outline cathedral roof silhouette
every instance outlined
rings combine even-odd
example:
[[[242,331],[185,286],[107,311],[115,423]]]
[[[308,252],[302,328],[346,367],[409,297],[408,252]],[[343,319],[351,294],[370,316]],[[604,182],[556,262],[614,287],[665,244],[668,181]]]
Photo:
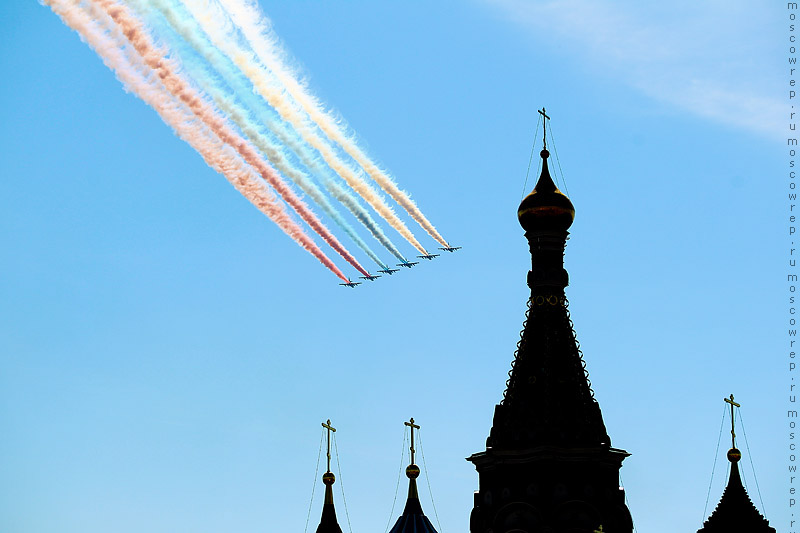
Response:
[[[416,479],[419,475],[420,471],[416,465],[412,464],[406,468],[406,474],[409,479],[409,488],[407,501],[403,512],[392,528],[389,533],[438,533],[430,521],[424,514],[419,499],[416,482]]]
[[[519,205],[518,217],[530,247],[531,267],[526,278],[530,293],[525,321],[502,401],[496,406],[486,449],[468,457],[478,471],[480,489],[475,493],[470,525],[471,533],[568,531],[575,533],[581,532],[632,533],[633,525],[619,481],[619,470],[628,453],[612,447],[599,405],[593,394],[583,356],[576,338],[565,293],[570,278],[564,267],[564,255],[568,233],[575,216],[574,204],[555,185],[548,167],[549,151],[545,147],[541,152],[542,170],[534,189]]]
[[[533,191],[520,202],[517,215],[530,247],[531,268],[526,277],[530,293],[527,313],[501,402],[496,406],[485,450],[466,458],[475,465],[480,480],[470,517],[470,533],[633,533],[633,522],[619,476],[622,463],[630,454],[612,446],[569,313],[569,304],[565,291],[570,279],[563,265],[566,244],[576,211],[570,199],[557,187],[549,171],[546,143],[541,152],[542,170]],[[698,533],[776,533],[752,503],[742,483],[738,467],[741,454],[735,447],[735,437],[732,425],[733,448],[727,453],[732,466],[728,483],[718,506]],[[404,509],[389,533],[437,533],[420,504],[416,481],[421,471],[414,461],[414,430],[419,428],[412,419],[404,424],[411,427],[411,464],[405,469],[409,480],[408,497]],[[326,500],[318,533],[340,532],[330,494],[331,482],[326,484]],[[738,407],[732,396],[726,402]]]
[[[758,511],[750,499],[742,483],[738,466],[738,461],[742,454],[738,449],[732,448],[728,453],[728,458],[731,462],[731,468],[728,483],[716,508],[706,521],[698,533],[733,533],[737,532],[756,533],[775,533],[775,529],[769,526],[769,522]]]
[[[769,522],[761,515],[750,499],[742,482],[738,466],[742,454],[736,447],[735,418],[734,407],[739,408],[740,404],[735,402],[733,394],[723,400],[730,405],[731,413],[731,440],[732,446],[726,455],[731,465],[728,483],[715,510],[697,533],[745,532],[750,533],[775,533],[775,529],[769,526]]]
[[[323,482],[325,485],[325,494],[322,513],[320,523],[316,529],[316,533],[343,533],[338,523],[333,499],[332,486],[335,481],[334,473],[326,472],[323,476]]]

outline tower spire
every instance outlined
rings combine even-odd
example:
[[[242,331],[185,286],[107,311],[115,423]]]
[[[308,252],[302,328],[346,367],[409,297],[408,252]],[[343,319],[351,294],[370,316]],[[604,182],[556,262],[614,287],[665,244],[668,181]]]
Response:
[[[564,267],[564,254],[569,229],[574,221],[575,209],[569,198],[558,189],[550,175],[546,142],[548,115],[543,107],[539,112],[544,120],[541,174],[533,190],[519,205],[518,217],[530,247],[531,268],[527,275],[530,294],[526,319],[502,400],[495,408],[493,421],[485,450],[468,458],[476,467],[480,479],[470,520],[470,533],[521,531],[604,531],[610,533],[632,533],[633,525],[619,481],[619,469],[628,452],[612,447],[598,403],[594,397],[570,317],[565,289],[569,284],[569,276]]]
[[[334,504],[332,486],[335,482],[335,477],[330,468],[331,466],[330,441],[332,432],[336,432],[336,428],[331,425],[331,420],[329,419],[320,425],[327,430],[327,468],[322,477],[323,484],[325,485],[325,492],[322,515],[320,523],[315,533],[343,533],[337,521]]]
[[[735,445],[735,414],[734,407],[740,407],[739,403],[735,402],[733,394],[728,398],[722,399],[731,406],[731,432],[732,446],[726,455],[731,464],[728,482],[721,498],[715,510],[708,518],[698,533],[728,533],[732,531],[746,531],[750,533],[775,533],[775,529],[769,526],[768,520],[762,516],[750,499],[742,483],[738,465],[742,455]]]
[[[406,474],[409,479],[409,486],[407,502],[402,515],[398,519],[394,526],[389,533],[437,533],[430,521],[424,514],[419,499],[416,481],[420,473],[420,469],[415,463],[414,430],[419,430],[420,426],[416,424],[413,416],[408,422],[404,422],[405,426],[410,427],[411,432],[410,463],[406,470]]]
[[[576,212],[571,200],[557,188],[550,175],[547,163],[549,152],[544,148],[540,153],[543,160],[541,174],[532,192],[522,200],[517,215],[530,247],[531,267],[526,279],[531,292],[528,315],[501,405],[497,407],[490,438],[493,447],[554,444],[572,446],[610,446],[600,410],[591,390],[567,309],[565,290],[569,283],[569,276],[564,267],[565,246]],[[544,107],[539,112],[547,123],[550,118]]]

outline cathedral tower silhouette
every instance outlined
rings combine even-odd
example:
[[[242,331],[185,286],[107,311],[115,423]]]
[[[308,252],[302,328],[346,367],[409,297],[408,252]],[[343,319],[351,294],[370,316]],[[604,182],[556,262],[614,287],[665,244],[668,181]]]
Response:
[[[469,457],[479,473],[479,489],[475,494],[470,520],[470,533],[632,533],[633,524],[619,480],[619,469],[628,452],[611,447],[598,402],[594,397],[570,317],[565,292],[569,277],[563,265],[566,241],[575,213],[572,202],[558,189],[550,176],[546,145],[541,152],[542,171],[534,190],[519,204],[518,217],[530,246],[532,266],[526,280],[531,291],[526,319],[502,401],[495,409],[493,424],[484,450]]]
[[[734,407],[741,407],[734,400],[733,393],[723,400],[731,406],[731,446],[726,455],[730,465],[730,472],[727,485],[715,510],[697,533],[734,533],[739,531],[749,533],[776,533],[775,529],[769,526],[768,520],[762,516],[750,499],[741,479],[738,464],[742,456],[740,450],[736,448],[735,417]]]

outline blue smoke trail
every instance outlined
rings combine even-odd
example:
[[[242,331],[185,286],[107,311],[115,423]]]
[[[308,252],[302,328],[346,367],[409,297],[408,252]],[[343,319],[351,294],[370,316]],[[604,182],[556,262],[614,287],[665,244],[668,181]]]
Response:
[[[251,120],[247,111],[235,101],[235,97],[214,72],[202,63],[202,59],[181,40],[172,29],[168,27],[149,10],[141,0],[133,0],[129,3],[146,16],[151,26],[155,27],[162,38],[166,37],[183,52],[183,66],[194,82],[199,84],[211,98],[220,110],[224,112],[269,160],[274,164],[276,168],[300,187],[372,260],[382,268],[386,268],[383,263],[352,227],[332,205],[326,196],[308,176],[293,166],[279,146],[272,141],[268,133],[259,125]]]
[[[244,133],[261,149],[276,166],[302,188],[379,266],[387,268],[360,238],[351,227],[333,208],[318,188],[304,173],[293,167],[284,154],[272,139],[276,139],[291,149],[300,160],[322,183],[329,193],[352,213],[386,249],[402,260],[406,260],[367,211],[350,192],[337,182],[293,131],[278,117],[276,112],[257,94],[249,80],[229,59],[210,43],[205,34],[190,14],[177,1],[161,0],[128,0],[136,9],[145,14],[152,23],[165,25],[154,16],[156,9],[170,27],[169,31],[159,33],[175,35],[180,46],[193,49],[188,57],[202,58],[206,65],[202,67],[188,63],[192,76],[206,87],[218,106],[231,116]],[[233,101],[237,96],[250,109],[249,113]],[[269,128],[269,132],[265,131],[262,124]],[[228,91],[222,88],[227,85]]]

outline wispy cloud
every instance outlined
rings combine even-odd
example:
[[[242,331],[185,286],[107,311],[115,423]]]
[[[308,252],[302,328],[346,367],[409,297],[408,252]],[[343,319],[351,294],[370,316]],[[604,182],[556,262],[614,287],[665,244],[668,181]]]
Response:
[[[722,124],[749,129],[762,135],[777,137],[785,125],[785,108],[779,100],[777,51],[771,46],[777,29],[775,19],[770,20],[771,13],[744,1],[676,2],[654,4],[638,2],[600,2],[589,0],[481,0],[485,4],[515,23],[531,31],[531,39],[556,40],[559,48],[582,61],[591,64],[654,99]]]

